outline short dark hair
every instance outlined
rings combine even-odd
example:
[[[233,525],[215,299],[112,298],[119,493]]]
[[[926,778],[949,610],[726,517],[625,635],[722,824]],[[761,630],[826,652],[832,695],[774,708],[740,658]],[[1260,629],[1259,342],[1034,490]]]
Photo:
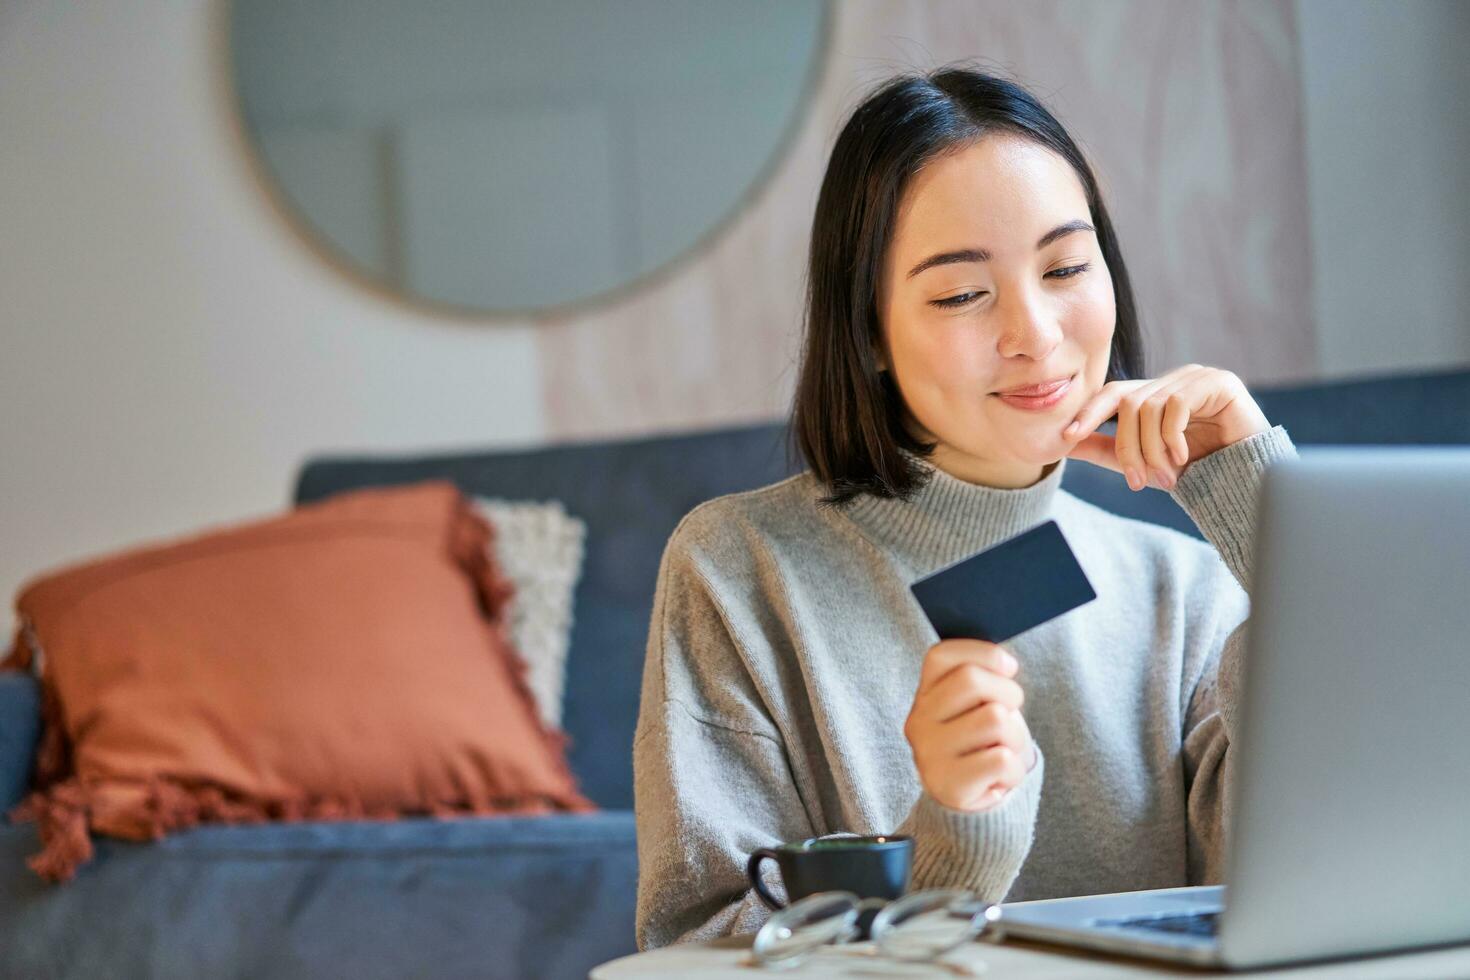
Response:
[[[830,493],[820,503],[841,506],[863,493],[907,499],[922,483],[925,474],[898,449],[928,458],[936,444],[916,441],[902,424],[903,401],[890,372],[879,371],[874,349],[882,340],[877,303],[879,281],[902,195],[911,176],[929,160],[996,132],[1016,133],[1058,153],[1072,166],[1082,184],[1099,244],[1112,279],[1117,310],[1107,375],[1108,381],[1144,377],[1144,361],[1138,316],[1122,254],[1090,166],[1066,130],[1035,96],[1016,83],[964,65],[952,64],[925,74],[907,72],[880,83],[852,112],[835,142],[820,190],[811,231],[800,366],[789,426],[792,456],[798,451]]]

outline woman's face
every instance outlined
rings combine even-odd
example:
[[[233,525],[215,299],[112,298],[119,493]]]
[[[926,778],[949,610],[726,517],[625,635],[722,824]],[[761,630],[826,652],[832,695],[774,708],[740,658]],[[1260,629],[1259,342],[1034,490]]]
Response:
[[[878,352],[879,364],[891,372],[905,404],[906,425],[918,438],[938,443],[932,461],[941,469],[968,482],[1011,488],[1032,485],[1072,447],[1060,432],[1105,381],[1116,312],[1111,278],[1093,229],[1082,183],[1065,159],[1034,142],[1008,134],[992,134],[961,150],[933,159],[912,178],[900,203],[895,234],[885,258],[878,300],[885,349]],[[1071,380],[1055,405],[1010,403],[996,393],[1064,378]]]

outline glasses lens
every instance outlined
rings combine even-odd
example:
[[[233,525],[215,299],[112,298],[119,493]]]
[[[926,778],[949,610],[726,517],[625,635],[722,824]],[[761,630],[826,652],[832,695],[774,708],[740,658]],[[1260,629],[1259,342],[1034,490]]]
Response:
[[[764,964],[794,965],[795,961],[814,949],[828,943],[845,941],[856,936],[857,896],[847,892],[822,892],[808,896],[773,914],[755,935],[752,950],[757,960]]]
[[[986,924],[985,912],[991,906],[966,890],[932,890],[910,894],[886,906],[874,920],[872,931],[876,943],[884,953],[899,959],[918,960],[931,958],[956,947],[979,934]]]

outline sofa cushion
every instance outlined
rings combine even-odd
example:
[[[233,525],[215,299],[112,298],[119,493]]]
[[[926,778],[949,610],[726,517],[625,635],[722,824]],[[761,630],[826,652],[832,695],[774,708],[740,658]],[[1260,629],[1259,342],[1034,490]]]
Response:
[[[17,603],[22,625],[10,663],[28,667],[39,648],[46,727],[38,759],[38,789],[15,814],[39,818],[46,849],[31,865],[46,878],[68,878],[91,849],[86,829],[139,841],[203,821],[247,822],[328,817],[390,818],[403,813],[534,813],[591,809],[567,770],[559,734],[541,724],[508,635],[506,616],[511,589],[487,551],[494,530],[450,483],[429,480],[413,486],[362,490],[289,513],[114,555],[46,575],[24,587]]]
[[[550,978],[584,977],[595,964],[636,952],[633,923],[637,875],[635,823],[631,811],[440,820],[412,818],[386,823],[310,822],[257,826],[207,826],[174,834],[153,845],[99,838],[98,860],[80,870],[71,886],[52,889],[25,868],[24,859],[37,845],[34,825],[0,826],[0,948],[5,950],[0,975],[59,979],[105,977],[268,977],[280,980],[321,977]]]

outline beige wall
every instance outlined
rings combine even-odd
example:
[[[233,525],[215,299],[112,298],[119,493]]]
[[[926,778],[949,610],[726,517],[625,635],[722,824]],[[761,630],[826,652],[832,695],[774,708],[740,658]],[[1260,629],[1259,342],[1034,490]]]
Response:
[[[896,70],[978,56],[1016,75],[1046,99],[1092,159],[1128,258],[1154,368],[1194,361],[1223,365],[1257,381],[1310,377],[1317,365],[1295,17],[1292,3],[1066,3],[951,0],[911,3],[843,0],[825,77],[793,152],[753,207],[689,271],[595,315],[546,322],[537,334],[549,432],[590,436],[776,416],[790,402],[807,234],[826,155],[843,119],[869,86]]]
[[[1159,364],[1193,359],[1232,367],[1253,381],[1311,376],[1334,370],[1470,361],[1461,299],[1468,248],[1446,217],[1467,200],[1426,182],[1414,191],[1419,210],[1381,207],[1374,220],[1397,235],[1398,252],[1369,256],[1342,233],[1335,196],[1373,187],[1381,165],[1359,151],[1366,134],[1306,122],[1344,118],[1331,60],[1347,29],[1315,3],[912,3],[842,0],[821,94],[773,180],[703,254],[639,294],[587,316],[547,323],[451,319],[408,308],[341,275],[289,229],[246,164],[222,80],[217,6],[199,0],[58,3],[16,0],[0,5],[0,595],[0,624],[9,632],[9,598],[27,576],[86,555],[278,511],[302,458],[321,449],[389,451],[528,444],[580,435],[645,432],[780,416],[790,395],[807,231],[827,146],[859,93],[891,71],[979,54],[1011,67],[1047,98],[1093,156],[1118,221]],[[1422,211],[1443,256],[1418,280],[1414,316],[1398,323],[1411,342],[1370,346],[1354,297],[1422,264],[1410,247]],[[1453,46],[1424,49],[1423,38],[1464,25],[1441,5],[1403,4],[1405,24],[1364,12],[1365,28],[1411,34],[1424,61],[1401,90],[1458,70]],[[1465,143],[1442,135],[1456,111],[1433,98],[1406,106],[1373,104],[1403,131],[1441,134],[1416,173],[1449,173]],[[1354,58],[1371,60],[1382,39],[1357,39]],[[1326,308],[1313,280],[1332,276]]]

